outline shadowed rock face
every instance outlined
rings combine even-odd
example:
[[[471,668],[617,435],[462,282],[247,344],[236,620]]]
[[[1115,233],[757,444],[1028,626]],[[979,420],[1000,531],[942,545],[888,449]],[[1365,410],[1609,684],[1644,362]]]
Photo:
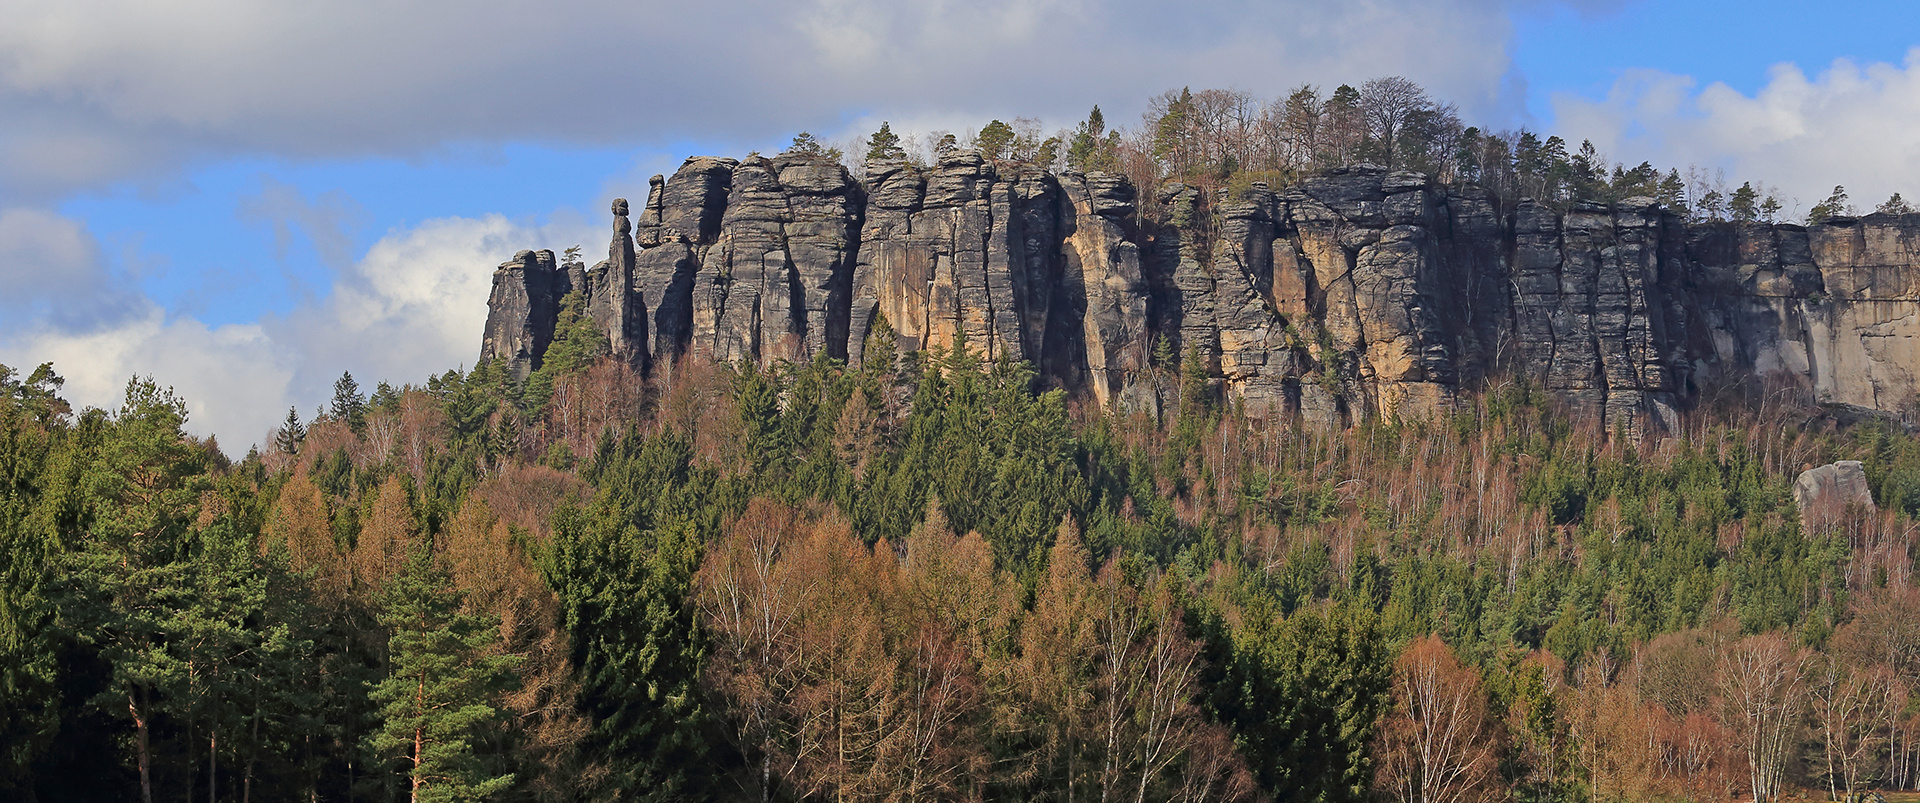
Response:
[[[553,267],[550,252],[524,252],[496,271],[482,356],[531,371],[551,338],[560,296],[578,286],[616,355],[653,373],[669,373],[678,359],[804,361],[819,355],[861,364],[870,335],[890,330],[903,351],[962,343],[982,356],[1029,361],[1045,381],[1108,407],[1157,410],[1169,381],[1155,381],[1190,353],[1202,361],[1228,396],[1256,415],[1292,415],[1335,426],[1365,414],[1419,416],[1447,410],[1461,390],[1501,376],[1527,376],[1575,407],[1627,431],[1668,423],[1710,375],[1781,371],[1804,378],[1822,400],[1888,410],[1911,403],[1920,383],[1920,216],[1843,218],[1812,227],[1732,223],[1689,226],[1644,198],[1559,211],[1527,200],[1504,210],[1486,190],[1363,165],[1334,171],[1277,192],[1259,183],[1233,197],[1172,183],[1144,198],[1119,174],[1056,174],[959,152],[921,169],[900,161],[870,163],[859,181],[837,163],[811,156],[689,159],[671,178],[655,176],[636,224],[618,201],[609,259],[590,269]],[[1144,202],[1168,223],[1137,228],[1135,205]],[[1176,364],[1152,366],[1157,344]]]
[[[490,312],[483,338],[483,358],[503,360],[514,377],[522,379],[537,368],[553,336],[561,299],[572,289],[568,270],[556,267],[554,254],[550,251],[522,250],[495,270],[489,305]]]

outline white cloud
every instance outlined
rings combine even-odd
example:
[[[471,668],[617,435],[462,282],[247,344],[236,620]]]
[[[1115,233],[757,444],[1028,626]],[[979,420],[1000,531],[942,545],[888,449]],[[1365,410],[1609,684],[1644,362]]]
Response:
[[[1646,159],[1660,165],[1724,168],[1731,184],[1750,181],[1776,185],[1803,210],[1824,199],[1836,184],[1846,185],[1855,204],[1867,210],[1894,192],[1920,198],[1920,48],[1915,48],[1901,65],[1838,60],[1812,78],[1792,63],[1773,66],[1766,85],[1750,96],[1718,82],[1699,89],[1692,78],[1653,71],[1625,74],[1601,101],[1560,94],[1553,99],[1560,127],[1572,142],[1587,137],[1614,159],[1632,164]]]
[[[246,0],[0,0],[0,170],[0,184],[18,196],[55,197],[78,187],[160,175],[193,160],[243,154],[313,157],[420,154],[449,142],[545,141],[606,144],[688,139],[758,141],[803,128],[822,130],[865,113],[899,117],[945,113],[1007,118],[1021,114],[1069,122],[1095,102],[1126,120],[1149,95],[1180,85],[1233,87],[1273,96],[1300,82],[1355,82],[1386,74],[1407,74],[1475,116],[1518,114],[1510,82],[1508,13],[1518,5],[1566,5],[1545,0],[1233,0],[1172,4],[1157,0],[712,0],[601,0],[563,4],[420,2],[269,3]]]
[[[55,371],[67,380],[61,395],[78,405],[111,409],[120,403],[127,380],[134,375],[152,376],[163,385],[172,386],[189,405],[189,431],[224,436],[228,450],[264,440],[264,433],[284,415],[291,372],[289,355],[256,324],[209,327],[188,317],[169,321],[163,310],[148,304],[143,315],[90,332],[69,333],[45,329],[0,345],[0,362],[26,369],[44,362],[53,362]]]
[[[191,317],[171,315],[146,299],[139,300],[137,313],[84,330],[42,322],[0,341],[0,363],[27,368],[49,360],[67,381],[63,394],[78,405],[111,408],[119,403],[127,378],[139,373],[175,388],[189,405],[191,431],[219,436],[230,453],[242,453],[248,444],[260,443],[293,405],[305,416],[330,397],[331,385],[342,371],[351,371],[366,390],[380,381],[421,383],[428,375],[472,363],[478,354],[493,267],[530,244],[557,247],[588,241],[594,232],[574,214],[557,212],[545,225],[512,221],[500,216],[435,219],[387,235],[338,275],[330,293],[283,316],[266,316],[255,322],[211,327]],[[70,219],[34,212],[47,230],[70,237],[64,245],[98,270],[98,250]]]

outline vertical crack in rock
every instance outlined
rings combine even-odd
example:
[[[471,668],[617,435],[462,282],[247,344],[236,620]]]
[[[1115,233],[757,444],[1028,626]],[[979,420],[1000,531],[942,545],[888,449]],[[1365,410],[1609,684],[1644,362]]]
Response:
[[[1170,183],[1149,194],[1153,223],[1137,224],[1137,189],[1116,173],[1053,173],[961,151],[921,168],[901,160],[868,162],[859,181],[836,163],[812,156],[689,159],[670,177],[654,176],[637,219],[617,200],[608,258],[592,267],[554,264],[552,252],[523,251],[495,269],[481,356],[522,377],[537,367],[555,329],[561,297],[578,290],[616,357],[664,379],[684,358],[769,363],[825,356],[861,366],[869,340],[885,331],[906,351],[964,343],[979,356],[1028,361],[1041,380],[1108,409],[1156,411],[1162,402],[1151,358],[1161,340],[1179,362],[1193,349],[1220,387],[1253,416],[1292,416],[1333,427],[1365,414],[1417,418],[1450,410],[1461,390],[1522,377],[1611,428],[1635,436],[1668,427],[1708,382],[1779,374],[1806,383],[1820,401],[1886,409],[1912,406],[1920,386],[1920,215],[1838,218],[1810,227],[1753,223],[1688,224],[1646,198],[1556,208],[1524,198],[1508,207],[1477,185],[1440,185],[1426,175],[1358,165],[1307,178],[1279,192],[1257,183],[1235,194]]]

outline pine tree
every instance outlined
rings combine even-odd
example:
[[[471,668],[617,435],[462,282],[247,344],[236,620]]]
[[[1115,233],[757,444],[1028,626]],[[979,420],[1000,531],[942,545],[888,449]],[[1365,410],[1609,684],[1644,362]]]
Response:
[[[561,300],[561,310],[556,323],[552,342],[543,356],[540,367],[530,374],[521,393],[520,402],[521,408],[536,414],[545,408],[560,380],[583,370],[610,351],[605,335],[586,312],[586,300],[583,293],[577,290],[568,294]]]
[[[1833,217],[1851,215],[1853,211],[1848,202],[1848,194],[1843,185],[1836,185],[1828,198],[1810,209],[1808,215],[1808,223],[1820,223]]]
[[[1733,192],[1729,200],[1728,209],[1733,219],[1738,222],[1751,222],[1757,219],[1759,215],[1758,204],[1759,198],[1758,192],[1752,187],[1751,182],[1745,182]]]
[[[349,372],[343,372],[343,376],[334,383],[334,393],[329,411],[334,418],[345,423],[357,434],[364,431],[366,420],[367,400],[360,390],[358,385]]]
[[[818,156],[824,152],[824,148],[811,133],[803,131],[794,136],[787,152],[807,156]]]
[[[1899,192],[1894,192],[1887,201],[1875,208],[1877,213],[1898,215],[1909,214],[1914,211],[1913,207],[1903,198]]]
[[[1015,138],[1015,133],[1009,124],[996,119],[988,123],[975,138],[975,143],[984,157],[990,160],[1003,160],[1011,157],[1011,147]]]
[[[283,453],[290,455],[297,454],[299,448],[305,437],[306,433],[296,407],[290,406],[285,420],[275,433],[274,442],[275,447]]]
[[[1099,107],[1095,104],[1086,120],[1076,128],[1067,150],[1067,162],[1070,169],[1085,172],[1111,169],[1111,152],[1104,148],[1106,128],[1103,115]]]
[[[110,680],[91,702],[101,712],[130,720],[143,800],[152,803],[153,720],[175,702],[188,678],[188,665],[175,647],[186,636],[187,618],[181,615],[193,597],[188,564],[179,560],[187,528],[204,482],[204,464],[181,430],[186,418],[185,402],[147,378],[134,378],[127,386],[124,405],[115,413],[81,483],[90,536],[81,549],[67,556],[65,597],[60,606],[64,627],[97,648],[109,669]]]
[[[377,386],[369,401],[369,405],[372,410],[383,412],[393,412],[397,411],[401,396],[400,392],[383,379]]]
[[[498,640],[498,620],[459,612],[464,595],[455,589],[448,573],[436,564],[429,546],[424,541],[415,547],[404,570],[385,592],[381,624],[391,630],[389,645],[392,672],[372,690],[370,697],[380,705],[380,727],[370,742],[375,752],[399,758],[410,781],[412,802],[481,800],[513,785],[513,774],[489,776],[474,749],[487,728],[501,717],[493,696],[510,686],[518,656],[495,654],[491,649]]]
[[[1686,198],[1685,183],[1676,170],[1670,170],[1668,175],[1659,182],[1657,198],[1662,208],[1679,215],[1684,218],[1689,214]]]
[[[870,137],[865,157],[868,162],[880,162],[904,159],[906,154],[900,145],[900,137],[891,131],[889,123],[883,121],[882,127]]]

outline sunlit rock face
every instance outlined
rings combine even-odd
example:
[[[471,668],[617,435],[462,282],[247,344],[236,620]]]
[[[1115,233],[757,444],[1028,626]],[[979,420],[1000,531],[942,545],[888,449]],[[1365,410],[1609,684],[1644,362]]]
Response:
[[[519,375],[538,365],[566,293],[577,289],[616,358],[663,376],[682,360],[800,362],[823,356],[860,365],[874,336],[893,337],[898,351],[964,346],[984,358],[1028,361],[1042,382],[1109,409],[1157,411],[1185,362],[1198,360],[1228,400],[1252,414],[1340,427],[1368,415],[1411,418],[1446,412],[1463,390],[1523,377],[1614,430],[1637,433],[1668,426],[1710,380],[1778,373],[1804,381],[1822,401],[1886,410],[1910,406],[1920,385],[1920,216],[1841,217],[1810,227],[1754,223],[1689,225],[1648,198],[1558,208],[1528,200],[1504,205],[1485,189],[1364,165],[1335,170],[1278,190],[1257,182],[1231,193],[1171,183],[1143,193],[1117,173],[1055,173],[961,151],[926,166],[877,160],[856,177],[839,163],[815,156],[691,158],[671,177],[655,176],[635,223],[618,201],[608,259],[590,268],[554,265],[550,252],[525,252],[496,270],[482,358],[503,360]]]

